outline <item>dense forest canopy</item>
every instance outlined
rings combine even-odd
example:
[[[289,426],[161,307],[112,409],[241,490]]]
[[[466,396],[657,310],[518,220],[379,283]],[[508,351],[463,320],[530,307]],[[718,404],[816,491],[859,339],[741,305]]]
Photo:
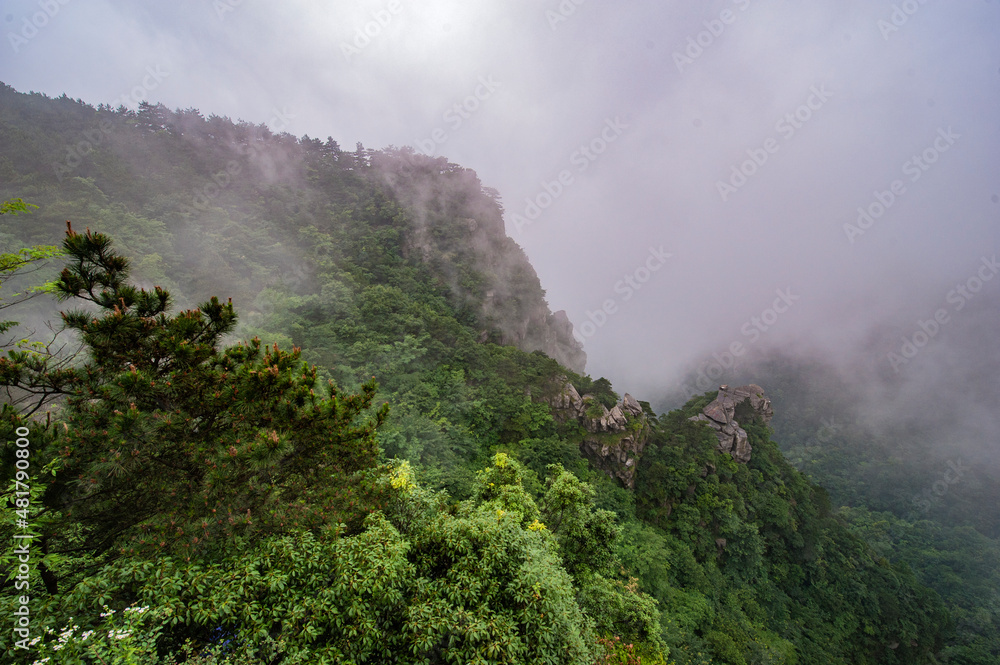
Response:
[[[50,284],[36,297],[18,303],[0,374],[6,390],[3,477],[17,477],[18,437],[30,440],[29,502],[32,507],[31,646],[21,650],[17,632],[0,633],[0,646],[9,662],[136,662],[527,663],[672,663],[679,665],[994,663],[1000,657],[996,527],[946,524],[938,513],[912,515],[849,486],[850,470],[817,464],[834,483],[835,498],[786,460],[765,417],[735,409],[748,459],[720,449],[719,433],[698,419],[724,391],[691,396],[683,407],[661,414],[605,379],[585,375],[585,357],[564,314],[550,312],[535,270],[504,231],[501,199],[468,169],[402,148],[344,150],[334,141],[272,133],[267,127],[144,103],[135,111],[17,92],[0,87],[0,200],[23,200],[0,219],[0,251],[24,256],[41,270],[24,275],[18,263],[0,265],[3,286]],[[13,617],[22,591],[13,572],[2,582],[1,611]],[[17,486],[11,481],[2,531],[8,543],[17,532]],[[45,320],[62,327],[63,347],[47,343]],[[861,448],[860,432],[841,432],[844,451]],[[798,457],[801,433],[786,426]]]

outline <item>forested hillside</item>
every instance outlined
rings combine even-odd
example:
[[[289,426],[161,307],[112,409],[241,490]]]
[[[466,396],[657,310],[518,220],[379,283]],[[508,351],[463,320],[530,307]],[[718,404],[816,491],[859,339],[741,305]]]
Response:
[[[994,462],[979,444],[978,422],[962,422],[961,411],[940,406],[925,413],[893,412],[872,417],[880,404],[853,387],[857,377],[847,377],[825,361],[796,359],[774,352],[741,373],[769,386],[776,414],[773,423],[777,440],[787,460],[829,491],[833,505],[846,507],[840,513],[851,529],[889,560],[909,565],[920,582],[941,594],[956,626],[941,657],[944,662],[991,663],[1000,658],[1000,528],[996,507],[1000,502],[1000,483]],[[976,358],[989,371],[989,358]],[[931,393],[926,399],[947,401]],[[950,396],[950,405],[962,400]]]
[[[187,663],[675,663],[679,665],[906,665],[936,662],[954,638],[954,619],[937,593],[922,585],[905,561],[894,561],[867,517],[838,511],[825,492],[787,462],[772,439],[764,393],[724,408],[727,389],[692,397],[683,408],[660,414],[606,380],[585,375],[585,357],[564,314],[550,312],[536,274],[504,229],[501,199],[468,169],[404,149],[342,151],[335,141],[273,133],[265,127],[143,104],[137,112],[0,89],[0,200],[19,198],[37,207],[0,217],[0,251],[59,244],[65,253],[22,279],[18,264],[3,273],[4,287],[55,280],[49,291],[3,312],[18,322],[0,370],[10,403],[4,406],[5,541],[19,532],[17,491],[29,491],[33,563],[18,587],[16,556],[6,549],[1,611],[10,618],[30,591],[31,640],[6,629],[0,636],[5,661]],[[43,341],[46,319],[68,328],[59,339],[81,351],[70,359],[16,341],[32,331]],[[21,438],[30,441],[30,472],[16,479]]]

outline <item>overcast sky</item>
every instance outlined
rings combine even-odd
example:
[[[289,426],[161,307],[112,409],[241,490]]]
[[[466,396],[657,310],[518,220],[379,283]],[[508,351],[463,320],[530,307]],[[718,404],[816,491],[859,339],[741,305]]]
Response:
[[[703,355],[792,345],[846,355],[863,343],[882,370],[898,374],[891,360],[936,312],[948,314],[920,353],[942,359],[951,330],[981,320],[1000,292],[991,263],[1000,235],[1000,0],[823,0],[805,3],[747,0],[612,3],[595,0],[381,0],[342,2],[231,0],[116,1],[106,0],[3,0],[1,13],[0,80],[19,90],[80,98],[92,104],[140,99],[276,126],[299,136],[332,137],[346,148],[410,145],[473,169],[504,198],[508,234],[524,247],[542,281],[552,310],[565,309],[585,342],[591,375],[611,377],[618,389],[646,395],[674,382]],[[954,343],[996,345],[993,337],[951,335]],[[887,321],[897,325],[892,334],[872,337]],[[977,289],[968,297],[949,293],[959,285]]]

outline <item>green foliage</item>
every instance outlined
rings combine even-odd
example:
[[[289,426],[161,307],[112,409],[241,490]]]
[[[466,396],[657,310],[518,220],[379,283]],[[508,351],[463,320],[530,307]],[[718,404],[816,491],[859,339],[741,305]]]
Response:
[[[78,624],[63,627],[57,631],[49,629],[49,640],[42,640],[41,636],[35,638],[29,643],[37,649],[38,662],[55,662],[75,665],[93,662],[106,662],[127,664],[154,663],[159,662],[156,643],[164,628],[147,606],[141,607],[133,605],[123,609],[119,619],[117,611],[106,606],[100,616],[103,620],[92,629],[82,630]]]
[[[607,510],[595,509],[593,505],[594,489],[557,465],[552,465],[547,482],[547,490],[542,501],[542,513],[544,522],[556,537],[564,564],[568,572],[578,579],[592,575],[608,574],[614,571],[617,562],[614,556],[614,544],[620,533],[613,513]]]
[[[659,614],[656,601],[640,589],[636,578],[619,579],[621,567],[615,552],[621,531],[612,512],[594,507],[594,489],[558,465],[550,465],[547,488],[541,502],[542,521],[554,536],[563,565],[579,587],[578,598],[580,605],[595,622],[597,630],[602,635],[614,635],[630,642],[640,643],[655,651],[665,653],[666,649],[660,637]]]
[[[918,580],[941,595],[952,617],[954,633],[943,653],[949,662],[978,665],[994,662],[1000,655],[1000,604],[997,600],[996,589],[1000,588],[1000,544],[967,526],[947,526],[931,520],[908,521],[887,513],[875,513],[863,508],[844,508],[839,512],[855,532],[864,538],[882,557],[908,565]]]
[[[356,531],[367,513],[382,500],[373,472],[379,455],[374,432],[386,416],[386,405],[366,419],[377,387],[368,383],[358,395],[342,395],[331,384],[325,397],[317,385],[316,370],[302,363],[298,350],[262,349],[257,340],[220,349],[220,340],[236,323],[233,307],[214,298],[197,309],[168,316],[169,294],[158,287],[151,292],[127,284],[129,261],[115,253],[107,236],[69,232],[64,247],[71,260],[57,284],[61,295],[91,302],[91,310],[64,313],[65,326],[78,332],[89,353],[81,366],[50,368],[50,358],[14,353],[0,360],[0,376],[7,386],[46,384],[66,397],[61,426],[48,426],[36,437],[35,465],[50,464],[54,474],[41,501],[45,510],[57,515],[41,535],[43,549],[54,554],[83,551],[95,558],[87,565],[51,573],[45,588],[54,596],[60,583],[76,585],[83,568],[128,554],[150,556],[177,553],[188,557],[216,554],[255,536],[345,521]],[[4,447],[3,467],[13,473],[14,447]],[[15,414],[8,414],[14,426],[23,421]]]
[[[666,655],[670,652],[660,637],[661,631],[657,601],[647,594],[640,591],[637,578],[630,578],[627,582],[596,575],[580,582],[579,602],[581,606],[595,621],[597,631],[604,635],[613,635],[632,644],[641,644],[644,650]]]
[[[524,468],[514,459],[503,453],[496,453],[490,466],[477,473],[471,499],[479,504],[496,510],[498,515],[512,514],[512,518],[519,519],[525,525],[537,522],[540,515],[539,510],[533,498],[524,488]]]
[[[37,246],[29,248],[23,248],[13,253],[8,253],[0,254],[0,273],[5,281],[14,273],[24,268],[33,262],[51,258],[62,255],[62,249],[52,246]]]
[[[553,536],[538,519],[539,509],[522,484],[525,472],[517,461],[501,453],[476,477],[470,501],[450,510],[418,488],[406,463],[379,472],[373,434],[386,415],[384,406],[373,421],[354,423],[371,404],[376,386],[365,384],[363,395],[340,397],[332,384],[327,399],[315,394],[316,370],[277,348],[262,350],[258,341],[220,349],[220,340],[235,324],[235,310],[213,299],[196,309],[169,316],[170,295],[160,287],[148,292],[128,284],[129,261],[115,252],[107,236],[69,232],[64,246],[71,260],[57,285],[62,296],[89,301],[92,310],[65,313],[65,326],[78,331],[88,352],[82,366],[50,370],[45,361],[9,360],[5,377],[14,385],[43,377],[67,397],[62,427],[49,425],[33,437],[54,476],[39,501],[51,515],[40,525],[43,548],[56,556],[48,570],[39,614],[64,637],[59,659],[92,657],[149,662],[211,645],[211,635],[219,628],[235,642],[234,655],[284,662],[329,658],[334,662],[384,662],[391,654],[410,653],[414,663],[442,658],[464,662],[588,662],[594,655],[593,621],[581,609]],[[80,629],[71,617],[94,614],[99,605],[137,602],[154,608],[149,625],[109,634],[108,621],[94,621]],[[591,508],[566,504],[560,519],[562,538],[579,537],[594,521]],[[402,531],[377,512],[355,527],[342,523],[377,500],[401,522]],[[637,621],[650,620],[648,608],[618,604],[616,611]],[[599,510],[596,535],[610,533],[610,514]],[[54,655],[59,635],[39,648]],[[562,473],[559,483],[571,487],[576,479]],[[13,450],[8,448],[4,466],[13,468]]]
[[[30,212],[30,208],[36,208],[39,206],[25,203],[21,198],[16,198],[0,202],[0,215],[13,215],[15,216],[21,213]]]
[[[12,252],[0,252],[0,287],[10,282],[24,282],[24,277],[44,267],[45,260],[62,255],[62,250],[56,246],[37,245]],[[54,286],[51,281],[40,285],[25,284],[23,292],[4,294],[0,302],[0,310],[19,304],[40,293],[51,292]],[[0,202],[0,215],[10,215],[15,216],[21,213],[27,213],[38,206],[26,203],[20,198]],[[0,321],[0,334],[4,333],[19,324],[15,321]],[[23,347],[29,342],[23,339],[18,345]],[[10,342],[3,345],[10,346]]]
[[[754,451],[750,464],[740,465],[716,449],[717,441],[711,430],[687,419],[705,403],[707,396],[661,418],[651,447],[642,459],[637,480],[637,514],[657,529],[629,526],[635,544],[622,548],[625,561],[635,567],[639,580],[662,603],[667,641],[678,663],[701,663],[699,654],[710,653],[716,662],[738,665],[751,662],[798,663],[894,663],[927,662],[942,645],[947,616],[938,597],[921,587],[906,568],[893,568],[829,514],[826,497],[784,461],[761,424],[745,424]],[[665,559],[665,564],[651,565],[646,558],[652,555]]]
[[[186,641],[208,646],[218,625],[230,641],[230,656],[250,656],[269,663],[313,662],[398,663],[451,662],[519,663],[529,662],[588,663],[594,659],[594,640],[590,622],[576,605],[570,578],[559,565],[551,537],[542,530],[525,528],[515,514],[497,509],[494,502],[467,502],[456,512],[410,510],[410,502],[427,502],[428,496],[417,484],[389,482],[402,491],[388,517],[379,512],[368,516],[363,532],[348,536],[342,528],[319,538],[306,531],[266,537],[250,550],[232,553],[220,562],[194,565],[181,558],[166,555],[154,563],[126,557],[104,568],[63,599],[62,612],[83,612],[115,587],[126,587],[154,609],[142,627],[144,654],[178,652]],[[392,520],[406,520],[407,536],[394,526]]]
[[[949,419],[957,417],[946,410],[928,413],[925,422],[899,422],[888,431],[866,425],[869,403],[834,368],[818,361],[805,363],[775,354],[756,370],[758,382],[769,387],[776,414],[773,424],[782,451],[789,461],[827,489],[833,506],[852,506],[838,511],[852,531],[868,542],[880,556],[896,565],[909,566],[917,580],[940,595],[955,625],[947,631],[946,646],[938,656],[941,661],[983,665],[1000,659],[999,605],[1000,581],[995,572],[1000,555],[1000,512],[983,508],[1000,502],[1000,484],[988,464],[973,464],[968,457],[953,449],[954,440],[940,435],[949,431]]]
[[[582,396],[591,395],[597,403],[609,409],[613,408],[617,404],[620,399],[617,393],[613,390],[611,382],[607,379],[603,377],[593,381],[589,376],[576,377],[574,385],[578,392]]]
[[[624,642],[621,637],[617,635],[613,637],[604,637],[598,638],[598,645],[604,652],[595,663],[599,665],[667,665],[666,657],[664,653],[645,654],[633,643]]]

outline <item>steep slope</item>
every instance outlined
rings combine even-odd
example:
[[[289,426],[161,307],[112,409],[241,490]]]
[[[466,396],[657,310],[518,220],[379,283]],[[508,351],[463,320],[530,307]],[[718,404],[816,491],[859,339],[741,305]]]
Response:
[[[801,664],[932,662],[949,619],[936,594],[920,587],[908,569],[893,566],[852,533],[832,509],[825,491],[811,484],[782,457],[763,418],[735,408],[735,416],[753,454],[743,462],[721,449],[720,433],[702,418],[733,397],[724,390],[692,399],[681,409],[661,416],[638,469],[635,488],[636,515],[644,525],[634,527],[633,548],[624,558],[635,567],[639,578],[661,604],[668,643],[675,644],[679,662],[701,663],[690,647],[704,644],[720,662],[797,662]],[[753,392],[761,408],[768,401],[755,385]],[[701,640],[677,640],[689,632]]]
[[[784,456],[814,482],[829,490],[832,503],[855,534],[867,540],[884,558],[910,566],[918,581],[939,593],[956,622],[941,656],[942,661],[986,665],[1000,660],[1000,538],[1000,512],[1000,481],[989,451],[990,437],[979,432],[989,426],[991,417],[970,418],[964,406],[975,412],[975,402],[958,390],[943,393],[920,384],[923,399],[915,405],[888,395],[883,402],[872,397],[880,392],[857,380],[862,371],[843,373],[823,359],[804,359],[775,352],[741,371],[742,378],[758,380],[768,386],[775,412],[772,425]],[[991,372],[995,358],[977,358],[982,368],[960,367],[951,370],[955,376],[975,377],[978,371]],[[988,324],[977,331],[986,334],[995,327],[995,313],[983,317]]]
[[[336,142],[274,134],[266,127],[212,116],[206,119],[196,111],[172,112],[161,106],[142,105],[137,112],[93,108],[65,97],[53,100],[37,94],[25,95],[0,85],[0,196],[26,196],[42,207],[30,227],[15,232],[20,243],[59,237],[65,218],[72,216],[80,227],[114,233],[127,252],[136,258],[139,277],[151,280],[170,278],[179,297],[200,302],[215,288],[232,293],[236,304],[250,304],[265,288],[281,285],[295,289],[317,279],[315,268],[302,253],[310,248],[309,229],[333,233],[341,243],[359,239],[358,230],[345,228],[351,221],[369,225],[382,247],[360,246],[352,253],[340,252],[338,258],[363,262],[369,253],[396,248],[404,261],[430,273],[451,306],[474,322],[482,339],[544,352],[575,371],[583,371],[587,359],[564,313],[551,314],[535,272],[521,249],[504,232],[502,210],[495,192],[484,188],[473,171],[405,150],[343,152]],[[363,279],[377,281],[381,275],[363,275]]]

